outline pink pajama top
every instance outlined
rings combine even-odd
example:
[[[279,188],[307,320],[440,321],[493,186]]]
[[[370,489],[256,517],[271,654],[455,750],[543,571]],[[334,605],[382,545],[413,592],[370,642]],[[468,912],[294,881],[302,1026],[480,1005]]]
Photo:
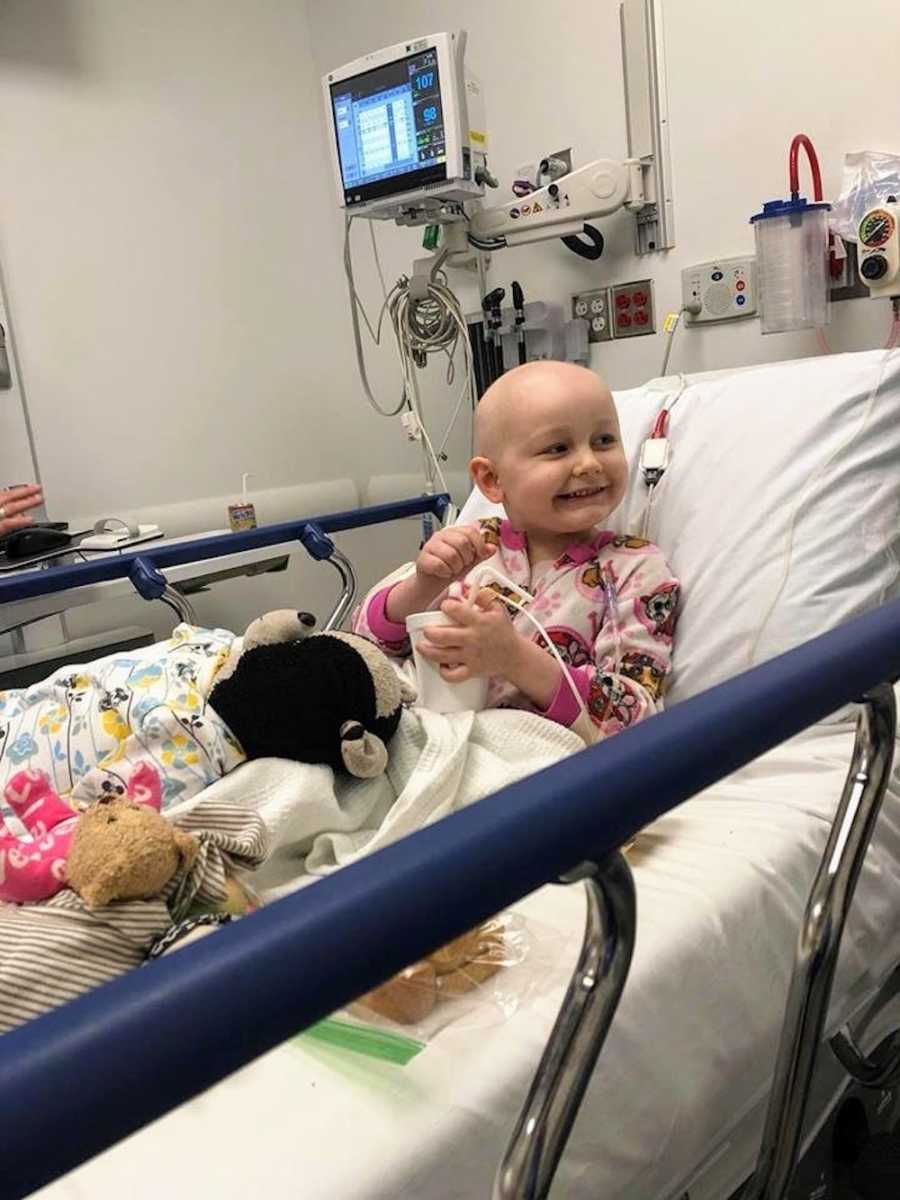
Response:
[[[535,597],[528,608],[551,638],[582,701],[580,708],[564,679],[547,709],[539,709],[502,677],[492,677],[487,706],[531,709],[565,726],[583,725],[585,712],[591,721],[594,739],[611,735],[660,710],[665,680],[669,672],[679,587],[659,549],[645,540],[598,530],[590,540],[573,542],[555,561],[530,566],[526,535],[498,516],[476,522],[484,538],[498,549],[488,562]],[[389,584],[380,583],[368,594],[354,615],[353,630],[374,639],[389,656],[406,657],[412,652],[404,624],[390,621],[385,612],[387,598],[398,577]],[[515,629],[525,637],[547,648],[536,628],[522,613],[507,609]],[[445,596],[440,596],[433,606],[436,610]]]

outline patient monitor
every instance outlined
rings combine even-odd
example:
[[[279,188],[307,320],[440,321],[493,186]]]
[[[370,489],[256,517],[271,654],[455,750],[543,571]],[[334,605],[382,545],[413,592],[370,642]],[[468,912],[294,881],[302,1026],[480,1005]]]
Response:
[[[468,242],[485,251],[581,233],[587,220],[611,214],[624,206],[637,215],[655,206],[658,155],[647,153],[622,160],[600,159],[544,182],[529,195],[493,208],[482,208],[480,202],[486,184],[497,186],[486,164],[487,143],[478,82],[465,72],[465,31],[417,37],[370,53],[324,75],[322,81],[337,198],[346,215],[393,220],[402,225],[442,224],[454,228],[445,230],[445,244],[450,254],[464,251]]]
[[[434,220],[444,204],[476,199],[483,194],[482,174],[486,139],[482,128],[470,128],[470,107],[475,118],[480,90],[475,80],[466,80],[464,62],[466,35],[463,31],[415,38],[365,55],[323,77],[324,98],[331,131],[329,141],[339,204],[351,215],[398,220],[416,213],[425,221]]]

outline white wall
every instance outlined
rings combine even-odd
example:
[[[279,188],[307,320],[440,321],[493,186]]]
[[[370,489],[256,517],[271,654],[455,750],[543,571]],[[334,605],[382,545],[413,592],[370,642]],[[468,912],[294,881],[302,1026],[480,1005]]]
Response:
[[[653,276],[661,313],[679,305],[681,268],[712,258],[753,251],[753,234],[747,220],[766,200],[787,195],[787,151],[793,133],[807,131],[819,150],[826,196],[838,194],[844,152],[864,148],[900,151],[894,64],[900,37],[900,8],[891,0],[873,0],[867,15],[878,36],[865,40],[865,67],[848,47],[846,5],[830,1],[728,3],[719,0],[664,0],[677,246],[671,253],[634,258],[631,219],[623,214],[598,222],[608,241],[605,254],[598,264],[585,264],[555,242],[504,251],[494,257],[492,284],[505,284],[517,277],[532,295],[565,302],[581,288]],[[493,168],[507,189],[515,166],[571,143],[578,163],[627,153],[621,69],[618,0],[569,0],[565,5],[527,0],[387,0],[362,6],[351,0],[309,0],[314,52],[320,69],[326,71],[368,50],[416,34],[460,27],[469,31],[469,65],[483,81]],[[670,367],[696,370],[818,354],[813,333],[761,336],[756,319],[713,329],[679,331]],[[617,387],[633,386],[658,373],[663,353],[663,334],[594,346],[592,363]],[[870,348],[885,340],[890,321],[888,304],[865,299],[837,304],[828,338],[835,349]],[[390,265],[397,269],[412,250],[410,234]]]
[[[253,471],[259,488],[415,466],[416,456],[357,401],[341,262],[341,225],[323,166],[319,87],[303,0],[166,0],[148,6],[143,0],[11,0],[0,8],[0,117],[2,121],[4,193],[0,221],[0,248],[50,515],[115,513],[118,509],[238,490],[241,470]]]

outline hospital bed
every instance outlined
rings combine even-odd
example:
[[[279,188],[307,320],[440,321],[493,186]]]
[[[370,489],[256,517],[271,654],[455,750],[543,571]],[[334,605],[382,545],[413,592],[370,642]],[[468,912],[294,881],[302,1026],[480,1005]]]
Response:
[[[858,355],[685,381],[663,381],[618,397],[626,443],[632,455],[661,404],[678,397],[670,422],[675,457],[657,498],[651,532],[672,556],[687,595],[670,711],[385,849],[185,951],[118,980],[0,1040],[5,1195],[23,1195],[113,1145],[40,1195],[61,1198],[158,1194],[465,1197],[489,1194],[497,1159],[527,1092],[529,1107],[495,1186],[496,1196],[544,1194],[559,1159],[555,1194],[571,1197],[730,1198],[750,1179],[759,1156],[761,1172],[741,1196],[781,1195],[795,1157],[804,1155],[793,1196],[828,1196],[830,1157],[814,1153],[830,1135],[854,1075],[874,1085],[866,1118],[874,1130],[896,1120],[891,1035],[900,1025],[896,999],[900,938],[900,779],[890,766],[895,735],[891,681],[900,675],[900,613],[896,570],[900,356]],[[485,916],[511,905],[558,938],[560,959],[508,1021],[482,1029],[447,1025],[406,1068],[387,1068],[287,1039]],[[575,1012],[595,995],[592,1014],[563,1017],[550,1057],[528,1089],[579,950],[585,917],[595,933],[575,974]],[[634,479],[621,516],[630,523],[647,500]],[[632,871],[637,893],[637,938],[629,971]],[[851,702],[869,696],[855,737]],[[554,880],[595,878],[584,891]],[[380,519],[365,509],[337,521]],[[616,851],[633,838],[629,867]],[[596,1070],[587,1066],[609,1027]],[[810,943],[816,926],[827,944]]]

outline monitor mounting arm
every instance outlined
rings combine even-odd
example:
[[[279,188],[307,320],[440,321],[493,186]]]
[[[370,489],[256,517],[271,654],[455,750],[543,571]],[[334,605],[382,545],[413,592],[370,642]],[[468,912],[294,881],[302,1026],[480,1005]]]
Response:
[[[635,158],[623,162],[607,159],[598,159],[502,206],[478,210],[472,214],[468,227],[469,241],[480,248],[489,250],[580,234],[588,220],[609,215],[624,207],[637,214],[646,206],[644,180],[645,164]]]

